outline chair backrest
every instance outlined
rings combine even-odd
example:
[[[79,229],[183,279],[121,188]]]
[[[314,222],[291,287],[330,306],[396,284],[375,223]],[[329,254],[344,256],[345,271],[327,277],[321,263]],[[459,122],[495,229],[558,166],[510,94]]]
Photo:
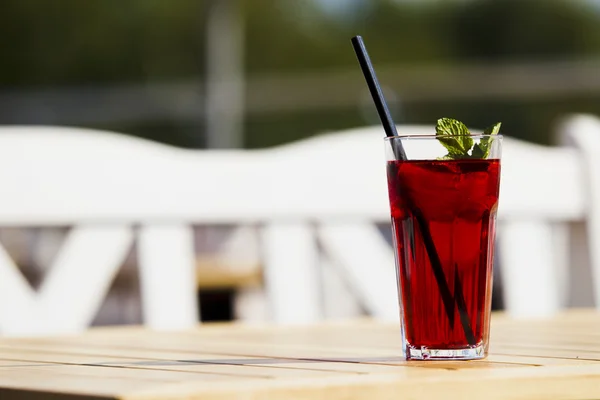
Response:
[[[296,168],[298,159],[285,148],[274,150],[196,151],[181,149],[106,131],[62,127],[6,126],[0,128],[0,186],[4,188],[0,211],[0,227],[73,226],[38,291],[31,288],[4,248],[0,247],[0,333],[4,335],[42,334],[72,332],[84,329],[91,323],[118,269],[135,239],[137,244],[144,322],[154,329],[172,329],[189,327],[197,323],[197,310],[194,250],[192,224],[212,224],[265,223],[264,237],[277,228],[277,222],[289,219],[307,221],[316,215],[329,216],[337,207],[323,208],[319,198],[304,201],[304,190],[321,190],[310,186],[310,178]],[[294,167],[289,174],[282,170],[288,163]],[[273,244],[265,240],[265,249],[273,248]]]
[[[566,116],[559,124],[558,138],[561,143],[576,148],[580,155],[584,168],[581,175],[584,180],[585,193],[589,198],[585,225],[588,239],[588,250],[590,261],[595,306],[600,309],[600,118],[593,115],[578,114]]]
[[[573,222],[583,221],[586,215],[587,201],[582,173],[584,168],[578,152],[571,148],[543,146],[506,138],[503,149],[501,187],[498,217],[499,225],[498,230],[499,240],[498,245],[505,304],[508,311],[514,316],[526,317],[549,316],[567,305],[571,245],[570,226]]]
[[[344,278],[358,295],[363,306],[373,315],[386,319],[397,318],[394,282],[393,253],[373,223],[389,221],[383,154],[382,130],[374,126],[320,136],[273,150],[279,159],[278,202],[287,208],[284,220],[282,212],[270,226],[270,243],[277,244],[265,251],[267,265],[278,265],[282,268],[267,268],[267,278],[277,300],[275,312],[277,319],[291,322],[296,319],[310,321],[321,317],[317,300],[306,301],[319,298],[313,282],[318,273],[306,266],[316,264],[318,251],[314,244],[310,244],[311,232],[315,230],[328,265],[333,263],[343,270]],[[580,160],[575,150],[536,145],[505,136],[502,166],[501,196],[498,216],[499,254],[505,304],[511,315],[526,317],[552,314],[564,305],[568,249],[567,222],[582,219],[584,214],[584,195]],[[399,132],[414,134],[432,133],[433,126],[398,126]],[[303,219],[315,222],[315,227],[303,224]]]
[[[336,267],[369,313],[385,319],[397,318],[392,251],[373,223],[389,221],[381,129],[372,127],[333,133],[266,150],[184,150],[110,132],[71,128],[22,126],[0,128],[0,187],[4,188],[0,210],[0,226],[74,225],[38,293],[31,290],[8,255],[0,249],[0,333],[7,334],[71,332],[83,329],[91,322],[119,266],[137,234],[144,321],[151,327],[160,329],[189,327],[197,322],[192,224],[223,223],[261,223],[261,242],[267,294],[273,320],[280,322],[310,322],[323,318],[320,265]],[[552,255],[564,252],[564,236],[553,229],[554,223],[583,217],[583,199],[579,159],[574,149],[556,149],[505,139],[500,208],[500,233],[510,238],[499,246],[505,281],[504,288],[509,309],[520,315],[544,314],[557,308],[557,274],[559,258]],[[431,132],[431,127],[401,126],[403,133]]]
[[[245,153],[237,152],[215,154],[192,152],[109,132],[70,128],[21,126],[0,128],[0,185],[4,190],[0,209],[0,226],[73,226],[37,293],[30,287],[4,249],[0,247],[0,333],[4,335],[74,332],[84,329],[91,323],[117,271],[127,254],[136,235],[144,319],[150,327],[160,329],[186,328],[197,324],[197,309],[193,231],[190,223],[212,221],[235,221],[249,217],[237,205],[242,193],[251,191],[255,187],[244,182],[242,175],[252,175],[253,162],[241,163],[248,169],[241,173],[237,170],[238,160],[245,160]],[[209,195],[211,188],[221,188],[216,195]]]

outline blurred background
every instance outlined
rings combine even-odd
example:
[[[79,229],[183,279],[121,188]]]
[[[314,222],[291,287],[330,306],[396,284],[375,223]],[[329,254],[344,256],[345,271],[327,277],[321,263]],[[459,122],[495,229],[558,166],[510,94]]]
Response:
[[[91,127],[119,131],[183,147],[258,147],[273,146],[320,132],[378,122],[349,44],[349,37],[359,33],[364,37],[390,101],[398,123],[431,123],[442,114],[451,114],[478,127],[492,120],[501,120],[513,136],[541,143],[550,142],[549,129],[557,116],[570,111],[598,111],[600,84],[596,73],[600,62],[600,1],[547,0],[310,0],[299,2],[291,0],[178,0],[170,2],[146,0],[87,2],[60,0],[41,3],[35,0],[5,0],[0,23],[2,61],[0,65],[0,124],[56,124]],[[229,131],[216,134],[214,124],[227,124]],[[221,84],[227,88],[227,95],[217,94]]]
[[[480,128],[498,120],[503,122],[503,133],[538,144],[553,144],[552,128],[560,117],[571,112],[600,113],[600,0],[178,0],[78,1],[3,0],[0,22],[0,125],[60,125],[110,130],[185,148],[266,148],[336,130],[379,123],[348,39],[358,33],[365,39],[397,124],[432,124],[439,116],[451,116]],[[205,260],[242,265],[242,274],[227,283],[219,276],[198,286],[203,320],[231,319],[231,287],[257,279],[258,251],[252,227],[234,233],[228,226],[196,227],[197,251],[210,254]],[[0,239],[34,287],[40,283],[68,228],[23,230],[3,228]],[[95,324],[140,323],[139,286],[132,266],[121,271]],[[133,252],[127,263],[136,264]]]

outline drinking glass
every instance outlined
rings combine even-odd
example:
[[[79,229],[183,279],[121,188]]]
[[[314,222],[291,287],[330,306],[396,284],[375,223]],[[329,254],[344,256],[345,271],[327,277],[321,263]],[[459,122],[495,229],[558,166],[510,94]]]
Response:
[[[496,219],[499,193],[502,135],[470,135],[475,145],[486,145],[487,153],[478,152],[477,157],[469,155],[461,157],[451,156],[435,135],[401,135],[385,139],[388,184],[400,307],[403,346],[407,359],[477,359],[486,357],[488,352],[492,288],[492,273]]]

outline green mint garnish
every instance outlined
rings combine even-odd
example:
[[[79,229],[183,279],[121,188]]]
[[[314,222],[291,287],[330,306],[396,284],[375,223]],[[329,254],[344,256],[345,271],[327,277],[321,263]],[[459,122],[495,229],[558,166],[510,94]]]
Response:
[[[448,155],[453,156],[461,156],[466,155],[473,145],[473,140],[467,127],[463,123],[453,119],[447,118],[442,118],[437,121],[436,130],[436,135],[441,144],[448,150]]]
[[[474,144],[471,134],[465,124],[459,121],[449,118],[441,118],[437,120],[436,131],[436,136],[440,143],[447,149],[448,153],[439,159],[445,160],[462,159],[468,158],[477,159],[483,159],[487,158],[489,154],[492,137],[488,136],[482,138],[479,143]],[[483,130],[483,135],[497,135],[500,129],[501,123],[497,123]]]
[[[472,158],[487,158],[489,154],[491,141],[494,139],[492,135],[496,135],[500,132],[501,123],[499,122],[485,129],[482,133],[484,135],[490,135],[482,138],[479,143],[474,145],[472,152]]]

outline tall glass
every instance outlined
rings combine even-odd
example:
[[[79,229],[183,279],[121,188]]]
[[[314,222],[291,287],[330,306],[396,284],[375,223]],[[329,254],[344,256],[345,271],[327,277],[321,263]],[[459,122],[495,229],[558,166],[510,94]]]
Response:
[[[407,359],[476,359],[486,357],[488,351],[492,288],[492,275],[496,214],[499,194],[501,149],[502,139],[500,135],[471,135],[475,144],[486,143],[490,152],[477,158],[470,156],[454,160],[434,135],[401,136],[385,139],[388,184],[395,252],[403,341]]]

